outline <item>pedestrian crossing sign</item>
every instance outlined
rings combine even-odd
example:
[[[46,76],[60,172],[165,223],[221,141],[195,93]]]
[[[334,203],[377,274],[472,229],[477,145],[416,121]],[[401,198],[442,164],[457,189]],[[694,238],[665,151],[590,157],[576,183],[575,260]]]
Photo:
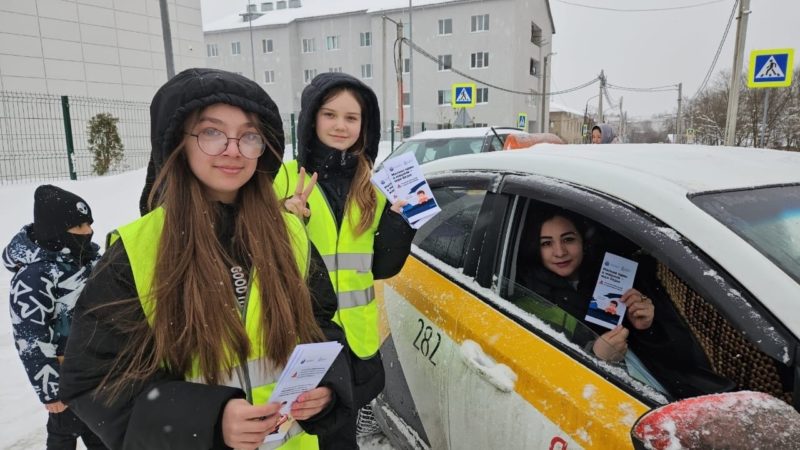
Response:
[[[768,49],[766,50],[755,50],[751,52],[748,77],[747,81],[748,87],[754,88],[789,87],[792,81],[793,61],[793,55],[794,49]]]
[[[527,113],[519,113],[517,119],[517,127],[521,130],[525,131],[527,127]]]
[[[470,108],[475,106],[476,102],[476,87],[475,83],[457,83],[452,85],[452,99],[451,104],[453,108]]]

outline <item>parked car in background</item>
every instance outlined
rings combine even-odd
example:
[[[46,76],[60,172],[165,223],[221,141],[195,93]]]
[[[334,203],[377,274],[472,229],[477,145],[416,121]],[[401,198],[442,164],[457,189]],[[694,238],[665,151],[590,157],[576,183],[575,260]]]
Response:
[[[417,231],[411,255],[400,273],[382,284],[386,338],[381,348],[387,373],[386,387],[374,410],[382,427],[397,448],[464,449],[631,449],[631,429],[642,414],[667,404],[684,405],[704,394],[728,394],[755,391],[768,393],[777,405],[800,407],[800,154],[770,150],[707,146],[614,144],[602,146],[565,145],[431,161],[421,166],[442,211]],[[610,363],[599,359],[576,337],[594,332],[564,311],[552,315],[557,302],[540,296],[519,282],[540,242],[530,231],[537,212],[554,205],[584,218],[593,228],[593,241],[606,250],[639,262],[637,273],[651,283],[656,321],[670,318],[676,326],[674,336],[689,345],[668,357],[684,360],[681,385],[646,363]],[[734,436],[771,422],[742,415],[715,421],[733,403],[716,400],[699,421],[668,421],[664,436]],[[798,448],[796,440],[787,444],[764,444],[764,448]],[[776,431],[768,439],[795,438]],[[667,440],[671,448],[695,448]]]
[[[426,163],[444,158],[461,155],[483,153],[507,149],[513,149],[527,147],[543,142],[551,142],[564,143],[556,136],[548,133],[540,134],[532,134],[524,132],[516,128],[504,127],[479,127],[475,128],[459,128],[423,131],[406,140],[388,155],[387,159],[406,153],[413,153],[420,164]]]

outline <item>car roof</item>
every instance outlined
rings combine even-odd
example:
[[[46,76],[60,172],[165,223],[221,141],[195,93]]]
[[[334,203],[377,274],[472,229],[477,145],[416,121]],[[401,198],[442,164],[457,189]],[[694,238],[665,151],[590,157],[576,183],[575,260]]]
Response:
[[[556,145],[539,143],[535,149],[513,152],[509,155],[485,154],[471,155],[463,159],[450,159],[427,168],[427,171],[435,171],[444,164],[444,170],[482,168],[547,175],[597,188],[604,191],[614,190],[614,174],[624,174],[625,178],[646,185],[651,184],[654,189],[662,187],[691,193],[800,182],[800,153],[750,148],[663,144]]]
[[[657,217],[670,228],[691,241],[722,266],[779,317],[796,336],[800,336],[800,308],[795,304],[800,293],[800,285],[762,254],[725,226],[693,204],[686,196],[695,193],[800,183],[800,154],[786,151],[715,146],[660,144],[560,145],[540,144],[532,149],[460,156],[430,162],[420,166],[428,177],[436,173],[451,174],[455,171],[492,171],[543,176],[561,180],[610,195]],[[664,230],[668,238],[671,230]]]
[[[473,128],[457,128],[433,130],[429,130],[418,133],[405,140],[420,140],[461,137],[467,138],[472,137],[483,137],[491,133],[492,127],[475,127]],[[499,133],[501,132],[506,133],[509,131],[519,131],[518,129],[510,127],[493,127]]]

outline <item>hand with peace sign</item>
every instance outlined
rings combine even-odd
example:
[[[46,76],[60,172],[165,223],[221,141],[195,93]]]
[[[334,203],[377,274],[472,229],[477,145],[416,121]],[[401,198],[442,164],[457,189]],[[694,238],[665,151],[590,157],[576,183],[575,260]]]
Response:
[[[302,219],[310,216],[311,212],[307,207],[307,201],[317,182],[317,173],[313,173],[307,186],[305,186],[306,170],[301,167],[293,196],[284,201],[284,206],[286,209]]]

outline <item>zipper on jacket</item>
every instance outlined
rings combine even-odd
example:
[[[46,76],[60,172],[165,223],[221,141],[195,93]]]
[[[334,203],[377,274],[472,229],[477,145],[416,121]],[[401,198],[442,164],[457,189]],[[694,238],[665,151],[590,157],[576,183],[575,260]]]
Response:
[[[333,219],[336,226],[336,237],[334,258],[336,263],[335,272],[337,290],[336,294],[337,300],[337,307],[334,315],[341,323],[341,318],[339,314],[340,309],[339,306],[339,293],[341,289],[338,278],[339,272],[339,263],[338,258],[339,254],[338,249],[340,238],[341,229],[335,214],[332,209],[323,190],[320,186],[319,189],[320,193]],[[345,198],[345,204],[342,216],[342,221],[346,220],[345,217],[347,205],[347,201]],[[342,322],[342,328],[344,332],[344,325]]]
[[[246,400],[252,404],[253,399],[251,379],[250,378],[247,360],[240,362],[240,368],[239,372],[240,382],[246,395]],[[244,306],[241,312],[242,320],[247,335],[247,312],[250,298],[249,294],[253,283],[253,269],[251,268],[248,277],[248,285],[245,295],[245,301]]]

